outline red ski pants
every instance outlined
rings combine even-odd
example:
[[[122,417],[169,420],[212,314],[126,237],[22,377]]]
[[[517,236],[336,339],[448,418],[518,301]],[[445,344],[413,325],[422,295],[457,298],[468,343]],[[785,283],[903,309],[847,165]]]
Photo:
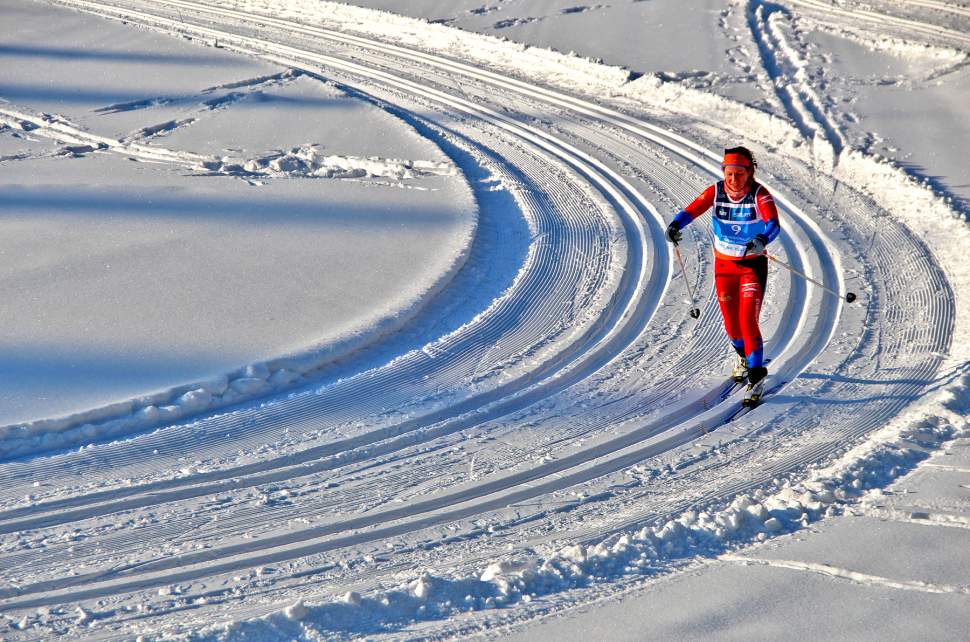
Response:
[[[759,325],[759,318],[764,294],[767,282],[767,257],[760,256],[750,259],[737,261],[715,258],[715,286],[727,334],[734,344],[738,344],[743,340],[745,353],[749,357],[757,352],[759,366],[761,361],[762,341]]]

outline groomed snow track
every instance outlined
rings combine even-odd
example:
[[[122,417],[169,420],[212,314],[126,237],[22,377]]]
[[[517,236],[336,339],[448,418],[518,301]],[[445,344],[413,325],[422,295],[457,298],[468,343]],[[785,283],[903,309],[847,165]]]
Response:
[[[124,637],[125,623],[198,626],[215,618],[259,616],[306,590],[373,589],[430,562],[471,569],[512,545],[526,549],[533,540],[589,541],[663,519],[691,507],[714,505],[830,458],[893,418],[933,383],[953,331],[954,299],[945,275],[916,237],[859,192],[778,153],[761,160],[786,181],[765,181],[781,206],[785,230],[780,252],[787,262],[840,290],[865,288],[861,303],[850,307],[782,271],[773,273],[765,315],[774,400],[739,416],[737,392],[721,373],[727,358],[716,300],[706,297],[698,324],[687,316],[685,285],[663,239],[664,220],[719,174],[717,155],[670,129],[584,98],[437,55],[289,20],[177,0],[114,2],[56,0],[55,4],[219,45],[344,84],[355,93],[401,115],[442,146],[465,171],[489,179],[475,187],[483,205],[480,235],[489,231],[488,187],[499,183],[513,195],[532,236],[516,277],[489,307],[469,316],[467,323],[373,367],[364,353],[319,386],[112,442],[0,464],[1,610],[14,614],[41,607],[99,601],[101,638]],[[426,312],[451,309],[465,288],[488,279],[473,268],[497,247],[480,242],[468,267]],[[712,291],[707,238],[692,229],[690,262],[696,291]],[[259,590],[233,591],[228,578],[269,565],[274,573],[245,575]],[[890,371],[892,393],[871,398],[865,386]],[[624,472],[636,465],[652,472],[633,485]],[[905,283],[892,267],[904,259],[910,269]],[[153,603],[135,617],[119,607]],[[892,355],[893,364],[871,362],[869,355]],[[203,596],[206,604],[186,612],[187,603]],[[156,589],[176,585],[183,599]],[[409,346],[404,339],[390,338],[387,346]]]

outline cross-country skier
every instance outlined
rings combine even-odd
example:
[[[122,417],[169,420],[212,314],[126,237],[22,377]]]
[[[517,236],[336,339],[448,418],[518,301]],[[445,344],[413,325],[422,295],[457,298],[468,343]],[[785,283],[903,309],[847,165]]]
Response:
[[[769,191],[753,179],[757,164],[751,151],[740,146],[725,150],[722,165],[724,179],[707,188],[672,220],[665,233],[669,241],[676,244],[682,239],[682,229],[713,206],[715,286],[727,334],[739,357],[732,373],[736,382],[748,381],[744,404],[757,404],[763,392],[767,370],[764,364],[763,342],[759,326],[759,318],[767,281],[767,259],[765,248],[780,232],[777,209]]]

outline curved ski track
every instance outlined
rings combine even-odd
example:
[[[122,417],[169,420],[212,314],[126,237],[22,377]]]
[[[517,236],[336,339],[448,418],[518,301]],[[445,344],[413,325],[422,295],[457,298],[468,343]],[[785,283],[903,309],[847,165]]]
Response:
[[[694,398],[682,394],[690,375],[718,363],[725,351],[715,300],[705,299],[700,324],[686,318],[684,281],[674,271],[662,234],[662,217],[619,167],[634,165],[673,202],[686,202],[718,171],[716,156],[684,138],[616,110],[440,57],[289,21],[168,0],[134,9],[78,0],[57,3],[175,33],[215,38],[228,47],[341,81],[370,97],[423,117],[428,126],[499,164],[494,169],[513,190],[534,234],[530,252],[513,286],[472,323],[422,349],[316,389],[83,451],[0,465],[5,502],[36,492],[35,479],[68,488],[78,477],[109,469],[118,481],[99,480],[72,496],[0,512],[0,532],[50,544],[38,549],[4,546],[0,605],[6,611],[111,596],[369,544],[481,516],[527,499],[548,497],[617,473],[648,458],[674,457],[686,471],[696,462],[683,449],[715,429],[726,438],[761,434],[774,417],[795,417],[773,443],[792,446],[756,473],[751,467],[707,481],[690,503],[723,497],[819,459],[866,433],[910,402],[936,371],[937,358],[908,363],[894,399],[872,400],[871,412],[832,408],[831,434],[808,442],[801,438],[824,431],[802,395],[763,405],[733,424],[724,424],[737,409],[727,381],[713,381]],[[946,351],[953,300],[942,272],[925,253],[910,253],[921,288],[885,268],[920,244],[902,225],[887,225],[865,250],[873,204],[853,195],[853,208],[838,214],[845,227],[873,286],[866,309],[853,317],[874,328],[895,320],[907,330],[886,336],[865,334],[803,392],[842,394],[865,385],[852,377],[868,350],[906,344]],[[784,274],[775,274],[771,286],[789,293],[769,321],[773,377],[784,385],[806,371],[834,342],[843,312],[838,301]],[[784,257],[790,264],[842,289],[843,262],[827,232],[803,210],[813,199],[770,184],[785,215]],[[577,506],[596,517],[582,526],[575,517],[545,516],[550,521],[570,519],[563,532],[592,537],[676,510],[687,500],[651,490],[626,496],[623,512],[597,514],[596,501]],[[551,454],[537,463],[516,447],[502,448],[502,437],[542,425],[534,446]],[[295,34],[353,49],[353,61],[318,53],[291,37]],[[710,292],[710,264],[695,247],[695,288]],[[735,455],[740,463],[756,458],[757,440],[737,439]],[[91,542],[55,541],[73,525],[83,526]],[[153,479],[146,467],[187,468],[182,477]],[[168,549],[145,553],[144,544],[177,539]],[[558,121],[552,129],[534,123],[552,113]],[[921,308],[920,322],[894,318]],[[186,457],[212,469],[203,473],[187,467]],[[65,568],[82,563],[90,570],[66,576]],[[473,442],[480,447],[481,460],[465,452]],[[372,570],[367,581],[373,586],[382,571]],[[31,568],[30,582],[15,581]],[[187,12],[175,19],[164,10]]]

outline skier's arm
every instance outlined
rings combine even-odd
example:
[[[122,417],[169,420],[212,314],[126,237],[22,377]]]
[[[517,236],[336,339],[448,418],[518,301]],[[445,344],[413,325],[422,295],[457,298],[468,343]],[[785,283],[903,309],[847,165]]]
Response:
[[[755,199],[756,210],[765,224],[764,232],[758,234],[746,244],[744,256],[764,254],[767,244],[776,238],[780,232],[777,209],[772,196],[767,190],[759,186]]]
[[[682,228],[697,218],[705,213],[713,206],[716,195],[716,185],[710,185],[683,210],[677,216],[674,220],[683,223],[679,226]]]
[[[768,190],[761,187],[756,198],[756,204],[757,210],[762,220],[765,224],[765,229],[763,234],[766,239],[765,243],[773,241],[780,234],[780,228],[778,214],[773,198]]]
[[[695,199],[685,208],[678,213],[670,224],[667,229],[667,237],[673,242],[678,242],[681,237],[680,231],[698,217],[704,214],[714,203],[716,192],[715,186],[711,185]]]

